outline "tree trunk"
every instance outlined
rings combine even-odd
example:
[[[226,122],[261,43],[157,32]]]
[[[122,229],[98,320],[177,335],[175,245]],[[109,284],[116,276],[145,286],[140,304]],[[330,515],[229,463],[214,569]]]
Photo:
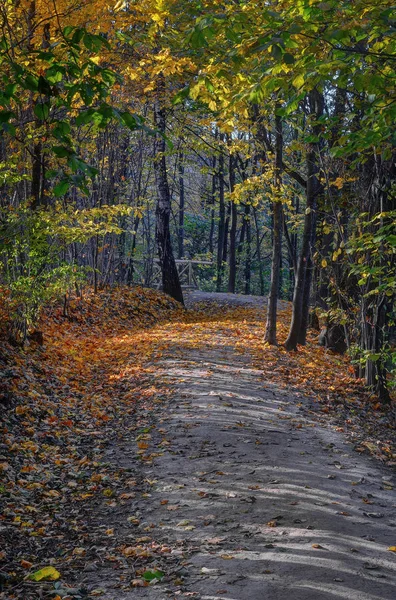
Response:
[[[317,176],[318,169],[317,164],[317,142],[310,144],[307,154],[307,175],[306,198],[306,208],[301,251],[298,263],[297,273],[293,299],[293,314],[288,337],[285,343],[285,348],[290,351],[297,350],[297,343],[305,344],[308,321],[310,293],[312,274],[312,253],[316,232],[316,209],[317,197],[321,188]],[[323,96],[317,90],[312,90],[309,95],[310,113],[318,118],[323,112]],[[312,129],[314,135],[319,136],[320,126],[315,124]]]
[[[165,110],[161,105],[159,100],[156,100],[154,108],[154,119],[155,125],[159,132],[156,136],[155,141],[155,176],[157,191],[156,222],[156,237],[162,275],[162,288],[164,292],[168,294],[180,303],[184,304],[183,296],[178,273],[171,243],[170,232],[170,225],[171,203],[170,193],[166,167],[165,146],[166,116]],[[163,94],[163,86],[160,86],[159,95]]]
[[[210,221],[209,244],[209,252],[213,257],[214,249],[214,240],[215,218],[215,213],[216,191],[216,157],[214,156],[212,160],[212,171],[213,169],[212,178],[211,201]]]
[[[236,243],[237,221],[237,207],[235,202],[231,202],[231,217],[230,240],[229,263],[229,269],[228,292],[235,293],[236,281]],[[230,155],[229,168],[229,181],[230,193],[234,190],[235,184],[235,161],[233,155]]]
[[[255,224],[256,238],[256,251],[259,267],[260,289],[260,295],[263,296],[265,292],[265,282],[264,278],[263,265],[261,251],[261,244],[259,228],[258,226],[257,211],[255,207],[253,207],[253,212]]]
[[[251,293],[251,258],[251,232],[250,209],[250,205],[246,205],[245,210],[246,232],[246,247],[245,270],[245,294],[248,295]]]
[[[224,186],[224,156],[221,152],[219,159],[219,170],[218,174],[219,188],[219,219],[218,232],[217,255],[217,272],[216,291],[219,292],[221,291],[223,271],[223,252],[225,233],[225,209]]]
[[[178,255],[179,259],[182,259],[184,255],[184,221],[185,199],[184,176],[183,154],[181,151],[179,154],[178,170],[179,178],[179,213],[178,236]]]
[[[267,319],[264,340],[271,345],[277,345],[277,340],[276,330],[277,328],[277,305],[279,292],[280,278],[280,271],[282,244],[283,210],[282,203],[277,198],[273,203],[273,243],[271,273],[271,283],[268,301]],[[275,178],[275,187],[280,190],[281,183],[283,145],[282,121],[280,116],[276,115],[275,120],[276,137]]]

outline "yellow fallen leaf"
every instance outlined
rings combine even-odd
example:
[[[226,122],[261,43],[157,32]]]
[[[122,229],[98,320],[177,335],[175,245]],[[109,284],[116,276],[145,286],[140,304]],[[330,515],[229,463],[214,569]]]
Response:
[[[388,549],[388,551],[395,552],[396,554],[396,546],[390,546]]]
[[[30,575],[29,578],[31,580],[37,582],[44,580],[49,581],[55,581],[59,579],[61,575],[54,567],[50,566],[39,570]]]

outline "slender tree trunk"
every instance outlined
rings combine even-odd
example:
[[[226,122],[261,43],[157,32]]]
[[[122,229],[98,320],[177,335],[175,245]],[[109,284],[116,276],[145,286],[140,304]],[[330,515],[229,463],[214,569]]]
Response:
[[[231,214],[231,204],[229,201],[227,208],[225,223],[224,231],[223,250],[223,263],[227,263],[228,253],[228,238],[229,226]]]
[[[183,154],[181,151],[179,154],[178,172],[179,174],[179,215],[178,238],[178,255],[179,259],[182,259],[184,255],[184,222],[185,200],[184,173]]]
[[[271,285],[268,300],[267,320],[264,340],[271,345],[277,345],[277,305],[279,292],[280,278],[280,270],[282,246],[283,208],[280,200],[276,199],[273,203],[273,243],[271,273]],[[282,167],[283,143],[282,121],[280,116],[276,115],[275,120],[276,138],[275,147],[276,151],[275,164],[275,184],[277,189],[281,187]]]
[[[219,221],[218,230],[217,253],[217,273],[216,290],[217,292],[221,291],[223,272],[223,252],[225,233],[225,209],[224,186],[224,156],[221,152],[219,159],[219,170],[218,174],[219,188]]]
[[[231,217],[230,240],[229,265],[229,269],[228,292],[235,293],[236,281],[236,244],[237,222],[237,207],[235,202],[231,202]],[[230,155],[229,170],[229,182],[230,192],[234,191],[235,183],[235,160],[233,155]]]
[[[140,221],[140,217],[136,216],[134,220],[133,228],[132,241],[130,257],[129,262],[126,279],[127,284],[130,285],[133,283],[135,269],[134,262],[134,257],[136,248],[137,238],[138,229]]]
[[[257,211],[255,207],[253,207],[253,212],[255,224],[256,240],[256,251],[259,267],[260,289],[260,295],[263,296],[265,292],[265,284],[263,268],[263,264],[261,252],[261,244],[259,228],[258,226]]]
[[[251,207],[248,203],[245,208],[246,234],[246,246],[245,269],[245,294],[248,295],[251,293],[251,230],[250,211]]]
[[[154,110],[154,117],[155,125],[159,132],[156,136],[155,141],[155,175],[157,191],[156,222],[156,236],[159,256],[162,274],[162,285],[163,291],[184,305],[182,290],[171,243],[170,230],[171,199],[167,175],[165,149],[166,114],[164,108],[161,104],[159,99],[156,100]],[[159,85],[159,98],[163,93],[163,85]]]
[[[209,251],[211,255],[213,255],[214,249],[214,240],[215,218],[215,214],[216,192],[216,157],[214,156],[212,160],[212,171],[213,169],[212,178],[211,201],[210,221],[209,244]]]

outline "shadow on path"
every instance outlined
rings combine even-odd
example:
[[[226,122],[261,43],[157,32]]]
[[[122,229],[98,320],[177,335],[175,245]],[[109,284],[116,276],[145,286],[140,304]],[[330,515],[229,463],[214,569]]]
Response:
[[[189,547],[188,558],[179,570],[176,586],[165,578],[164,583],[117,594],[117,600],[144,598],[156,600],[190,597],[205,600],[284,600],[290,595],[294,600],[390,600],[396,597],[396,556],[387,548],[396,545],[396,501],[390,472],[372,459],[355,453],[342,434],[308,419],[303,407],[310,403],[264,380],[263,372],[250,368],[249,359],[233,351],[223,330],[210,344],[195,348],[190,343],[171,344],[165,356],[158,361],[159,377],[178,387],[160,424],[167,442],[164,453],[146,468],[146,477],[156,481],[146,507],[142,508],[140,528],[144,531],[153,524],[157,537],[177,554],[179,548]]]

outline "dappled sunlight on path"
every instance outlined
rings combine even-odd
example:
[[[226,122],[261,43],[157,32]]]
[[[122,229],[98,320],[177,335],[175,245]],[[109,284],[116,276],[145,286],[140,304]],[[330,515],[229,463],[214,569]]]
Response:
[[[372,458],[356,454],[338,431],[312,416],[313,403],[303,387],[299,393],[297,378],[294,392],[270,379],[266,368],[254,368],[245,334],[251,324],[253,313],[245,312],[245,325],[229,314],[213,320],[164,325],[168,347],[156,361],[156,384],[174,387],[167,411],[161,412],[161,438],[166,440],[161,455],[145,462],[145,476],[153,482],[149,501],[141,512],[142,533],[149,528],[156,541],[171,547],[168,574],[163,583],[118,595],[119,599],[146,598],[157,600],[180,597],[233,600],[285,599],[289,593],[297,600],[392,600],[396,587],[396,556],[387,549],[395,544],[396,513],[395,496],[389,471],[384,471]],[[171,557],[182,550],[183,562],[172,572]],[[146,450],[148,458],[156,445],[154,434]],[[167,574],[167,563],[165,559],[157,563]],[[241,344],[234,347],[235,333]]]
[[[40,566],[55,564],[65,585],[79,585],[105,600],[161,600],[181,598],[240,600],[283,600],[289,593],[297,600],[391,600],[396,588],[396,503],[391,466],[394,452],[385,423],[377,444],[370,440],[363,425],[357,428],[355,408],[372,407],[369,396],[350,375],[348,359],[329,354],[314,345],[314,335],[306,348],[291,356],[281,347],[269,347],[263,343],[264,299],[224,297],[228,305],[205,301],[184,312],[165,296],[137,288],[125,296],[102,296],[77,305],[75,320],[67,321],[57,315],[44,332],[45,347],[19,355],[13,374],[18,386],[17,406],[3,425],[6,492],[1,524],[8,550],[3,555],[9,572],[13,569],[20,581],[9,597],[17,598],[22,585],[29,599],[40,598],[40,587],[26,580],[26,574]],[[279,317],[280,341],[285,335],[291,307],[282,302]],[[361,452],[368,449],[389,466],[354,451],[353,446]],[[124,318],[124,312],[147,315],[142,321]],[[366,412],[368,426],[382,413],[372,410]],[[153,573],[159,573],[159,581],[149,584]]]

